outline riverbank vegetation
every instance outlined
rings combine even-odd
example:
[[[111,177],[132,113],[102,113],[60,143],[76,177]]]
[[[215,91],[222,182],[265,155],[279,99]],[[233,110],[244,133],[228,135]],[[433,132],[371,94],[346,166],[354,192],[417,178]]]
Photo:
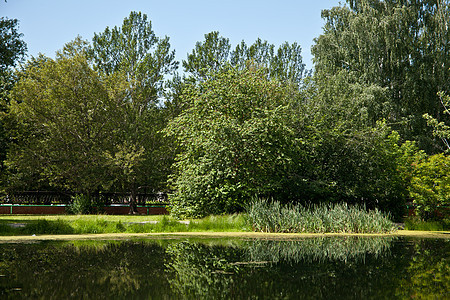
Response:
[[[3,196],[17,191],[56,190],[81,194],[78,198],[94,201],[93,195],[100,192],[126,192],[130,194],[130,211],[136,214],[136,194],[141,191],[168,191],[172,217],[183,219],[228,214],[243,213],[253,199],[273,199],[274,207],[265,207],[268,221],[276,206],[294,208],[312,216],[324,213],[308,230],[320,231],[333,225],[344,206],[351,210],[350,215],[368,210],[374,230],[390,230],[384,216],[400,222],[406,214],[406,203],[415,204],[417,217],[423,221],[448,220],[450,198],[449,127],[450,56],[449,39],[450,4],[446,1],[349,1],[345,4],[322,12],[325,24],[312,49],[315,70],[305,70],[300,47],[296,42],[285,42],[278,46],[259,39],[250,44],[244,41],[235,46],[217,31],[206,33],[183,62],[177,62],[168,37],[157,37],[146,15],[132,11],[122,24],[95,34],[91,41],[76,38],[65,45],[53,58],[42,55],[25,60],[26,46],[17,30],[17,20],[1,19],[0,34],[12,40],[8,55],[0,57],[1,113],[0,142],[1,175],[0,186]],[[94,226],[99,231],[112,226],[119,230],[139,230],[130,225],[99,223]],[[360,231],[346,215],[344,231]],[[279,230],[280,225],[269,224],[254,225],[260,230]],[[52,221],[41,226],[66,226],[65,222]],[[169,219],[162,219],[171,226],[180,226]],[[366,220],[366,214],[361,214],[358,220]],[[288,231],[299,224],[281,229]]]
[[[389,219],[389,216],[384,214],[376,209],[372,211],[367,211],[364,207],[352,206],[345,204],[323,204],[306,207],[299,205],[281,205],[278,201],[270,202],[263,200],[254,200],[248,209],[248,221],[253,230],[264,232],[291,232],[296,233],[300,232],[309,233],[389,233],[397,230],[397,226]]]
[[[322,205],[306,208],[300,205],[281,206],[279,202],[271,202],[260,200],[254,200],[248,207],[248,213],[219,216],[210,216],[199,219],[183,220],[174,219],[168,216],[135,218],[111,216],[82,216],[72,217],[68,216],[50,217],[21,217],[12,218],[4,217],[0,219],[0,235],[60,234],[139,233],[166,232],[197,232],[201,231],[212,232],[230,231],[235,232],[247,232],[254,231],[258,232],[289,233],[389,233],[397,230],[397,226],[378,210],[368,211],[362,207],[350,207],[345,204],[337,205]]]
[[[96,216],[79,216],[75,219],[68,216],[35,217],[31,218],[26,216],[14,218],[9,218],[5,217],[0,219],[0,235],[18,235],[61,234],[91,234],[114,233],[144,233],[167,232],[221,232],[228,231],[235,232],[250,231],[246,217],[242,215],[214,216],[209,216],[201,219],[181,221],[168,216],[135,218],[116,216],[107,216],[100,215]]]

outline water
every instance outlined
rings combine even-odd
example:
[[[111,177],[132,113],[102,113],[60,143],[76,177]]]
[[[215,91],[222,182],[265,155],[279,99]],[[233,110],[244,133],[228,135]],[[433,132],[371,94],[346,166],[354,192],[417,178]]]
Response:
[[[228,299],[450,299],[450,270],[449,261],[450,239],[424,239],[381,237],[328,237],[288,240],[218,239],[197,239],[177,238],[117,241],[91,241],[43,242],[28,244],[0,244],[0,299]]]

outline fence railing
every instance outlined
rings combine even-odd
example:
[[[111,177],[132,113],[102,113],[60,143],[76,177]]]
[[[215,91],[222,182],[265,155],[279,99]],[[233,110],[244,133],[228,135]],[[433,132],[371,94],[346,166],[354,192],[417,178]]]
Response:
[[[70,204],[72,201],[72,197],[77,193],[48,191],[23,191],[6,194],[0,198],[0,204],[22,204],[35,205]],[[91,195],[93,199],[106,205],[121,204],[129,204],[131,200],[131,193],[96,193]],[[168,202],[168,197],[166,193],[159,192],[161,193],[136,193],[136,205],[144,205],[153,203],[159,203],[163,204]]]

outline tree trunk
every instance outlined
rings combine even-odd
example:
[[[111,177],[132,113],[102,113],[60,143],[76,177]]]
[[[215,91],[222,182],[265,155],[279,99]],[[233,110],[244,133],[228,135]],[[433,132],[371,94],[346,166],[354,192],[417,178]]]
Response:
[[[138,214],[137,205],[136,193],[136,189],[133,184],[132,190],[131,188],[130,205],[130,209],[129,214]]]

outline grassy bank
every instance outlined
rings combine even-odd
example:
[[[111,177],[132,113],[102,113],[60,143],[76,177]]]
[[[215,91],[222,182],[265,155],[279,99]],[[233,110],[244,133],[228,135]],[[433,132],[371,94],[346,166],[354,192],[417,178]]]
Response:
[[[211,216],[201,219],[179,221],[168,216],[110,215],[51,215],[47,216],[15,215],[6,215],[0,216],[0,235],[7,236],[54,234],[96,234],[131,233],[210,232],[249,232],[254,231],[268,233],[336,233],[379,234],[395,232],[397,227],[386,215],[376,210],[368,211],[362,207],[350,206],[345,204],[313,206],[307,207],[290,205],[284,206],[277,202],[271,202],[259,200],[254,202],[247,208],[248,214],[217,216]],[[414,219],[407,219],[405,223],[405,229],[410,230],[449,231],[449,222],[420,222]]]
[[[449,231],[450,229],[450,219],[446,219],[438,221],[422,221],[417,218],[407,218],[405,221],[405,229],[408,230],[430,231]]]
[[[166,216],[145,216],[141,217],[137,216],[109,216],[101,215],[95,216],[87,215],[85,216],[52,216],[40,217],[24,216],[21,218],[17,216],[13,218],[7,217],[0,218],[0,235],[65,234],[93,234],[116,233],[143,233],[166,232],[192,232],[211,231],[215,232],[230,231],[249,231],[245,217],[242,215],[212,216],[197,220],[191,220],[179,221]]]

